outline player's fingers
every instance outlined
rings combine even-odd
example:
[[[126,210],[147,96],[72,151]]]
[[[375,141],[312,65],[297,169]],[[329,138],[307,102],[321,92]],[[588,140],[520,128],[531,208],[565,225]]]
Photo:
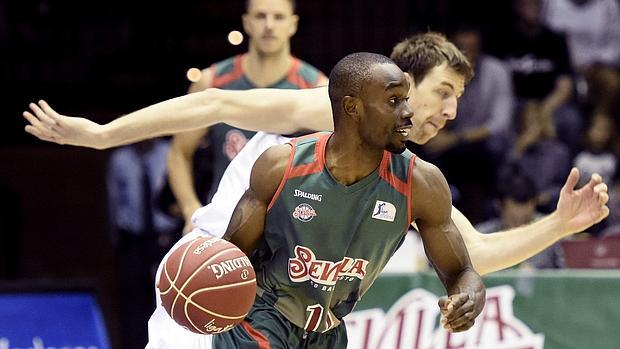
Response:
[[[603,193],[599,193],[598,200],[599,204],[602,205],[606,204],[608,202],[609,198],[609,196],[607,192],[601,192]]]
[[[452,311],[455,309],[457,309],[467,302],[469,299],[469,295],[466,293],[458,293],[460,294],[455,294],[450,296],[449,298],[450,302],[448,305],[448,311]]]
[[[460,306],[455,308],[453,311],[446,315],[446,319],[448,320],[448,323],[452,324],[454,321],[460,318],[465,314],[468,313],[473,312],[474,308],[474,304],[473,300],[469,299],[468,301]]]
[[[469,330],[475,323],[475,320],[472,320],[468,321],[459,326],[450,326],[450,328],[449,332],[455,333],[457,332],[461,332]]]
[[[55,141],[54,137],[53,139],[49,134],[44,133],[38,128],[34,127],[30,125],[25,126],[25,131],[41,140],[48,141]]]
[[[31,109],[35,114],[41,123],[43,125],[47,128],[52,128],[56,126],[56,122],[48,116],[45,113],[37,104],[31,102],[30,107]]]
[[[593,173],[590,180],[584,187],[584,188],[586,187],[593,188],[597,186],[599,184],[603,182],[602,177],[597,173]]]
[[[59,114],[52,108],[49,105],[45,100],[41,100],[40,99],[39,104],[42,109],[46,114],[50,118],[56,123],[58,124],[61,120],[60,119],[60,114]]]
[[[602,182],[594,186],[593,191],[599,193],[604,193],[608,192],[608,187],[606,183]]]
[[[568,177],[563,187],[562,186],[562,191],[570,191],[574,189],[576,185],[579,180],[580,176],[579,170],[575,167],[573,167],[570,172]]]
[[[27,111],[23,111],[22,115],[32,126],[33,127],[37,128],[42,127],[41,123],[38,118],[31,113]]]
[[[455,319],[447,322],[447,326],[453,329],[459,328],[465,325],[474,321],[476,316],[475,317],[475,312],[472,310]]]
[[[599,222],[606,218],[609,215],[610,211],[608,207],[607,206],[603,206],[602,211],[601,217],[599,221]]]
[[[440,297],[438,301],[438,304],[441,310],[447,310],[447,307],[450,301],[449,301],[448,297],[442,296],[444,297]]]

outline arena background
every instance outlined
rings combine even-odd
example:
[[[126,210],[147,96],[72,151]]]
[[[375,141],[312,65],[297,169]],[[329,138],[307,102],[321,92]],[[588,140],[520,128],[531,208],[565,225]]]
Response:
[[[184,94],[189,83],[184,75],[190,67],[203,68],[213,62],[246,50],[246,45],[231,46],[225,36],[232,30],[241,30],[240,17],[244,6],[243,1],[204,0],[156,1],[122,1],[0,0],[0,73],[3,91],[0,106],[0,284],[2,290],[45,289],[90,289],[95,291],[101,304],[113,347],[117,347],[119,333],[113,251],[109,241],[104,174],[109,151],[98,151],[43,143],[23,132],[25,122],[20,115],[29,102],[45,97],[62,114],[86,116],[101,123],[155,102]],[[394,43],[412,33],[428,30],[445,31],[460,20],[481,24],[486,35],[499,37],[501,33],[493,29],[510,14],[510,3],[505,1],[407,0],[372,1],[368,0],[297,0],[297,12],[300,16],[299,30],[292,40],[292,52],[326,72],[343,56],[353,51],[371,51],[388,55]]]

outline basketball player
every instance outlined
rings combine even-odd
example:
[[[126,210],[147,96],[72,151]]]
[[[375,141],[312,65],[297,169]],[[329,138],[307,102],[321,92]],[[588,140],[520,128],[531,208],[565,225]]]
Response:
[[[190,86],[189,93],[201,91],[209,87],[237,90],[243,90],[260,87],[296,89],[327,85],[327,79],[320,71],[308,64],[292,56],[290,52],[290,38],[296,33],[298,17],[294,12],[295,0],[248,0],[246,4],[246,13],[242,16],[243,26],[249,40],[247,53],[229,58],[214,64],[207,69],[203,70],[201,79]],[[254,134],[253,132],[233,127],[223,123],[219,123],[204,129],[199,129],[177,134],[173,138],[168,156],[168,171],[171,189],[177,200],[186,222],[184,233],[188,232],[191,225],[191,215],[205,203],[209,202],[228,164]],[[198,168],[211,174],[207,183],[194,183],[192,172],[195,151],[204,142],[208,147],[194,160],[199,163]],[[205,163],[208,157],[209,164]]]
[[[412,220],[416,222],[428,255],[452,300],[446,314],[447,326],[451,331],[464,331],[471,327],[484,306],[485,294],[481,277],[472,269],[463,240],[451,220],[451,197],[447,182],[436,167],[415,157],[405,146],[412,128],[412,110],[408,102],[409,82],[402,70],[385,56],[368,53],[356,53],[343,58],[330,73],[329,92],[335,128],[333,133],[317,134],[296,139],[289,144],[271,147],[261,155],[254,165],[248,189],[238,203],[224,237],[232,242],[252,258],[257,274],[258,291],[254,306],[241,325],[213,337],[214,348],[254,348],[266,339],[269,348],[347,348],[346,327],[340,323],[375,280],[391,256],[401,244]],[[299,192],[320,196],[321,200],[300,195]],[[334,265],[342,265],[333,273],[325,272]]]
[[[32,124],[25,129],[41,139],[63,144],[81,145],[101,149],[146,138],[224,121],[241,127],[287,133],[302,129],[332,129],[332,121],[323,117],[330,109],[325,88],[299,91],[272,90],[230,91],[208,90],[151,106],[102,126],[85,119],[61,116],[44,103],[30,105],[36,117],[27,111],[24,115]],[[562,190],[557,211],[533,224],[508,231],[494,234],[479,234],[459,211],[453,208],[452,218],[463,236],[477,271],[484,274],[516,264],[532,256],[563,237],[583,230],[607,216],[607,188],[598,176],[594,176],[584,188],[574,191],[578,176],[578,170],[573,170]],[[456,112],[457,96],[463,92],[449,88],[448,73],[454,72],[464,80],[467,74],[459,73],[467,63],[461,53],[441,35],[429,33],[410,38],[397,45],[392,56],[412,76],[414,84],[410,92],[412,105],[416,115],[423,115],[422,124],[430,123],[417,139],[410,136],[413,141],[422,143],[433,136]],[[222,235],[235,205],[249,184],[249,167],[266,148],[274,144],[281,144],[289,140],[279,136],[259,133],[230,165],[211,204],[197,212],[193,219],[197,226],[216,235]],[[205,336],[198,336],[183,330],[167,317],[162,307],[158,307],[149,324],[151,337],[149,347],[156,348],[175,347],[182,340],[185,347],[203,347],[209,343]],[[153,320],[157,318],[167,320],[171,325]],[[239,118],[239,115],[255,115],[255,118]],[[165,339],[164,332],[171,338]]]

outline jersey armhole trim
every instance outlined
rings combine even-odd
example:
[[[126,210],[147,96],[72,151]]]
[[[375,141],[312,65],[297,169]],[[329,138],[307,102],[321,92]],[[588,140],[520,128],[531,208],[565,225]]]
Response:
[[[414,154],[411,158],[409,164],[407,179],[407,200],[408,218],[408,222],[404,232],[407,232],[412,223],[412,194],[413,178],[412,173],[413,175],[413,169],[415,165],[415,160],[417,156]]]
[[[291,146],[291,150],[288,162],[286,168],[285,172],[275,193],[267,208],[268,213],[277,200],[283,189],[286,183],[290,173],[296,149],[295,144],[295,138],[288,143],[285,144]]]

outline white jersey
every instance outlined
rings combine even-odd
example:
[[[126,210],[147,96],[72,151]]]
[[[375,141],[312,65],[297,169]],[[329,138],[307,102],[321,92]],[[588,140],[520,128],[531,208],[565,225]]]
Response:
[[[245,146],[232,161],[227,168],[210,203],[196,211],[192,218],[195,229],[178,241],[164,257],[158,268],[155,285],[157,285],[160,272],[169,254],[179,246],[197,237],[208,235],[222,237],[226,231],[229,221],[238,202],[249,186],[251,171],[254,163],[265,150],[272,146],[286,143],[291,139],[283,136],[258,132]],[[211,349],[211,336],[197,334],[184,329],[171,319],[161,304],[159,289],[155,288],[157,306],[148,323],[149,342],[145,348],[150,349],[176,348],[191,349]]]

